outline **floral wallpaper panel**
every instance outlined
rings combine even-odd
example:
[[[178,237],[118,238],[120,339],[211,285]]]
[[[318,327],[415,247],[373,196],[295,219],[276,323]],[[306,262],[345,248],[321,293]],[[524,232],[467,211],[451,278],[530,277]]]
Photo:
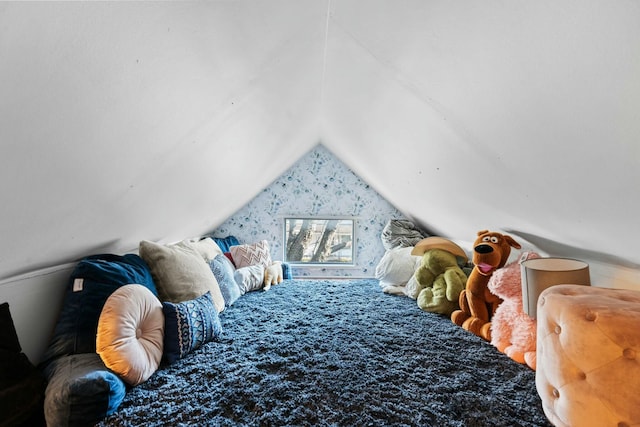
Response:
[[[293,166],[246,205],[209,234],[217,237],[236,236],[241,243],[253,243],[264,239],[269,242],[271,255],[274,260],[284,260],[284,218],[289,217],[349,217],[356,219],[355,246],[355,264],[347,266],[292,266],[293,277],[375,277],[375,268],[385,251],[381,238],[382,230],[390,219],[406,219],[403,215],[324,147],[321,143],[300,159]]]

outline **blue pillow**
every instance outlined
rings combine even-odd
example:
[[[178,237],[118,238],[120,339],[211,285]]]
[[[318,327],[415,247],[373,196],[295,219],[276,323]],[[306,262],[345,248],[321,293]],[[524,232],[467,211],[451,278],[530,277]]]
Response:
[[[200,347],[205,343],[211,341],[221,335],[222,329],[219,316],[210,293],[210,291],[193,300],[177,303],[163,302],[163,312],[165,316],[164,349],[163,358],[167,363],[171,364]]]
[[[60,357],[48,365],[44,372],[49,381],[45,392],[44,413],[47,425],[51,426],[92,425],[116,411],[125,397],[126,387],[124,383],[117,375],[106,368],[99,355],[95,353],[82,354]]]
[[[157,297],[157,291],[148,267],[142,258],[134,254],[121,255],[104,254],[91,256],[83,259],[76,266],[69,279],[63,304],[51,340],[43,358],[44,363],[65,355],[96,352],[96,339],[98,320],[104,304],[113,291],[126,284],[140,284],[148,288]]]
[[[223,238],[215,237],[211,237],[223,252],[229,252],[229,250],[231,246],[235,246],[240,244],[238,240],[235,236],[228,236]]]
[[[283,280],[290,279],[292,279],[292,274],[290,265],[287,263],[283,262],[282,264],[283,274]]]
[[[230,260],[225,255],[217,255],[214,259],[209,262],[210,267],[218,283],[225,302],[226,307],[230,306],[241,296],[241,292],[234,278],[234,268]]]

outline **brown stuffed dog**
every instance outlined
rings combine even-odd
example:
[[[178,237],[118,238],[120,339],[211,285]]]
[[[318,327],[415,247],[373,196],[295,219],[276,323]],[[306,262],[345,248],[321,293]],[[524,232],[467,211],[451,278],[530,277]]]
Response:
[[[460,309],[453,312],[450,317],[454,323],[486,340],[491,341],[490,323],[491,317],[502,300],[490,292],[487,285],[491,276],[495,270],[504,266],[510,255],[511,247],[518,249],[522,248],[512,237],[495,232],[491,232],[486,229],[478,232],[474,245],[472,259],[474,267],[467,281],[466,288],[460,294],[459,301]]]

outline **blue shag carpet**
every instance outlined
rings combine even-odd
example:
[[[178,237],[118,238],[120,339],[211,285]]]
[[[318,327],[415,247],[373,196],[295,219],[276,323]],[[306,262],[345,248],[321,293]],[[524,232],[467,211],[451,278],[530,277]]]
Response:
[[[118,411],[104,420],[99,426],[436,426],[440,427],[507,426],[550,426],[543,413],[535,385],[535,372],[514,362],[483,340],[453,324],[448,318],[420,310],[413,299],[381,293],[377,280],[288,280],[266,292],[256,291],[244,295],[221,315],[223,338],[204,346],[173,365],[161,368],[146,382],[129,390]]]

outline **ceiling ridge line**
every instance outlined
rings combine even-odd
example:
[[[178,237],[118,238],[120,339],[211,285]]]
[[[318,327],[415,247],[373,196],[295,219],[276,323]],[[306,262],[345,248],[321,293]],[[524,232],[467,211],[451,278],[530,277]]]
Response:
[[[327,4],[325,24],[325,30],[323,51],[322,66],[320,89],[320,109],[321,115],[320,119],[321,123],[324,122],[322,117],[324,109],[325,99],[325,91],[326,71],[327,67],[328,47],[329,31],[331,15],[332,0],[327,0]],[[322,124],[321,127],[325,127]]]

